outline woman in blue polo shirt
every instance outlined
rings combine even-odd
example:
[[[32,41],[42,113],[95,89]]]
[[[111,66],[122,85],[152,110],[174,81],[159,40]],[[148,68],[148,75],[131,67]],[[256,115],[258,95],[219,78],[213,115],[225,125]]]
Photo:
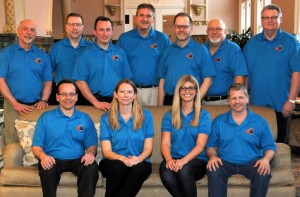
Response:
[[[184,75],[177,83],[174,94],[172,110],[166,112],[163,118],[161,128],[162,132],[161,149],[164,160],[161,164],[159,170],[161,179],[164,185],[172,196],[184,197],[197,197],[197,192],[195,182],[203,177],[206,173],[206,168],[207,160],[205,148],[211,127],[211,119],[209,114],[205,109],[201,109],[201,105],[199,87],[197,80],[192,75]]]
[[[149,158],[152,152],[154,131],[153,120],[151,112],[145,109],[142,109],[137,97],[137,89],[134,83],[128,79],[124,79],[118,83],[114,91],[114,95],[110,111],[101,116],[100,136],[103,158],[99,164],[99,169],[103,175],[103,176],[107,178],[106,185],[106,192],[105,196],[120,196],[129,197],[136,196],[140,189],[143,183],[152,172],[152,166]]]

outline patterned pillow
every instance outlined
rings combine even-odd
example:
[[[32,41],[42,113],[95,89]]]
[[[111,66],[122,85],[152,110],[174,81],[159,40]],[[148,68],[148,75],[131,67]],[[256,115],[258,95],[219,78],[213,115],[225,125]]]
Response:
[[[25,154],[23,158],[23,165],[26,166],[34,165],[38,163],[38,159],[34,156],[31,149],[32,145],[32,141],[35,130],[36,122],[35,122],[16,120],[15,123],[15,127],[19,138],[20,144],[23,149]]]
[[[25,166],[29,166],[34,165],[38,163],[38,159],[33,155],[31,147],[32,147],[32,142],[33,136],[35,131],[36,123],[35,121],[28,121],[16,120],[15,123],[15,127],[19,138],[20,144],[23,149],[25,154],[23,158],[23,165]],[[98,153],[95,159],[97,163],[98,164],[102,158],[102,153],[100,143],[100,137],[99,139],[100,133],[100,123],[95,123],[96,130],[97,132],[98,144],[97,151]]]

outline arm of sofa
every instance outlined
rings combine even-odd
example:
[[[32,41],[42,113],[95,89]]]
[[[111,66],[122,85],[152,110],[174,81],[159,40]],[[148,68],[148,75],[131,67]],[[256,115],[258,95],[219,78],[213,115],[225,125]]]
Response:
[[[270,164],[272,169],[275,168],[291,168],[291,152],[290,148],[287,144],[281,143],[276,143],[276,152],[275,156],[271,162]]]
[[[13,143],[11,144],[7,144],[4,149],[3,160],[3,167],[6,168],[21,166],[23,166],[23,160],[24,152],[19,143]]]

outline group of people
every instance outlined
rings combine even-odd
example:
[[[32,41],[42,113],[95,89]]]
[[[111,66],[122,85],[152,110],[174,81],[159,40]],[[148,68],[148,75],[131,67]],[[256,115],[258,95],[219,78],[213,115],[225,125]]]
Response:
[[[154,130],[152,116],[150,112],[142,107],[152,105],[172,105],[172,109],[165,114],[162,121],[162,132],[161,149],[164,160],[159,169],[162,182],[172,196],[197,196],[195,181],[208,174],[209,196],[225,196],[227,180],[233,174],[242,174],[251,180],[251,196],[266,196],[271,173],[269,164],[275,153],[275,144],[269,127],[264,119],[250,110],[248,104],[271,107],[275,110],[278,124],[278,142],[287,142],[289,128],[290,116],[295,106],[295,101],[300,89],[300,67],[297,63],[300,58],[299,42],[291,35],[281,30],[282,14],[281,9],[276,5],[269,5],[263,8],[261,15],[263,32],[255,36],[248,41],[243,51],[234,43],[226,39],[226,24],[220,19],[212,19],[207,26],[208,42],[202,45],[193,40],[191,33],[193,28],[192,19],[188,14],[181,12],[174,17],[174,33],[177,39],[172,45],[167,35],[152,28],[155,18],[155,8],[150,4],[145,3],[138,5],[136,15],[136,28],[122,34],[114,46],[111,42],[113,31],[113,23],[109,18],[101,16],[96,19],[94,25],[95,42],[91,43],[85,40],[82,36],[84,25],[82,16],[77,13],[69,13],[65,25],[67,37],[56,43],[50,50],[49,55],[37,48],[33,43],[37,32],[35,23],[29,19],[21,21],[17,29],[18,42],[0,51],[0,92],[5,99],[4,107],[5,129],[14,129],[14,121],[20,115],[31,112],[33,108],[42,109],[51,104],[58,104],[57,108],[43,114],[38,121],[34,137],[32,151],[39,160],[38,164],[44,196],[55,196],[61,172],[71,171],[78,176],[78,196],[93,196],[98,178],[98,168],[107,179],[106,196],[135,196],[151,172],[150,156],[152,151]],[[90,105],[107,112],[101,117],[100,136],[103,158],[98,166],[95,161],[97,137],[94,125],[90,117],[75,108],[75,103],[82,105]],[[200,106],[205,105],[230,105],[230,110],[216,118],[212,123],[208,112]]]

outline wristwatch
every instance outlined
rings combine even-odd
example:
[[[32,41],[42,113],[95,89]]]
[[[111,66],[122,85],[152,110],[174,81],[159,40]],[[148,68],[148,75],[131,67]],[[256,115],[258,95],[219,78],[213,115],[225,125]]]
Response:
[[[293,104],[297,103],[296,102],[296,100],[291,99],[287,100]]]

